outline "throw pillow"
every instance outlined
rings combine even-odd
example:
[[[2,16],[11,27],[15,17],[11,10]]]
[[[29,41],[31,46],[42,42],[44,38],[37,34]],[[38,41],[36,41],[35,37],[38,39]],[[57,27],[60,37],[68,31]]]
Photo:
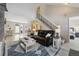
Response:
[[[45,36],[46,38],[51,36],[51,33],[49,33]]]

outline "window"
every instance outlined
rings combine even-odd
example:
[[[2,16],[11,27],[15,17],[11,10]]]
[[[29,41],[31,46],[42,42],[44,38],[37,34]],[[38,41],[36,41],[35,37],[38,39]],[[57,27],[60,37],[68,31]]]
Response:
[[[20,26],[19,25],[15,25],[15,33],[20,33]]]

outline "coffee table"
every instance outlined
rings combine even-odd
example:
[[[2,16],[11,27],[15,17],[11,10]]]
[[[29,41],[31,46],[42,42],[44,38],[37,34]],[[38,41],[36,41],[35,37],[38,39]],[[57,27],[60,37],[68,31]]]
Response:
[[[36,40],[32,38],[28,37],[24,38],[20,38],[20,47],[24,49],[26,52],[26,53],[32,50],[37,50],[38,48],[36,42]]]

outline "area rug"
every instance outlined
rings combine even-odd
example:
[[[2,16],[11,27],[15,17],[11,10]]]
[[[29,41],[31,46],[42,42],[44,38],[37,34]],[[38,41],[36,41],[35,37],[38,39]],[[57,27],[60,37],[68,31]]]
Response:
[[[40,44],[37,44],[38,48],[38,49],[34,51],[32,50],[26,53],[19,45],[20,44],[17,44],[12,46],[10,47],[12,48],[8,49],[8,56],[54,56],[58,53],[60,49],[56,49],[51,46],[47,47],[44,46]]]
[[[70,49],[69,54],[69,56],[79,56],[79,51],[76,51],[72,49]]]
[[[69,52],[69,50],[62,48],[60,50],[56,55],[57,56],[68,56]]]
[[[40,47],[35,51],[30,51],[26,53],[26,52],[22,50],[18,44],[17,44],[13,46],[8,50],[8,56],[49,56],[49,53],[45,50],[44,46],[40,45]],[[38,53],[40,50],[40,54]]]

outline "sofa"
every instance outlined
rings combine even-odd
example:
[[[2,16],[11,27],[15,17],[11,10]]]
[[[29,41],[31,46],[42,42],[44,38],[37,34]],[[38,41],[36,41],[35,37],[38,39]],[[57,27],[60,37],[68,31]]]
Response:
[[[37,33],[38,31],[38,35],[32,35],[31,37],[35,39],[36,41],[37,42],[43,45],[48,47],[49,46],[53,44],[53,39],[55,31],[51,30],[38,30]]]

